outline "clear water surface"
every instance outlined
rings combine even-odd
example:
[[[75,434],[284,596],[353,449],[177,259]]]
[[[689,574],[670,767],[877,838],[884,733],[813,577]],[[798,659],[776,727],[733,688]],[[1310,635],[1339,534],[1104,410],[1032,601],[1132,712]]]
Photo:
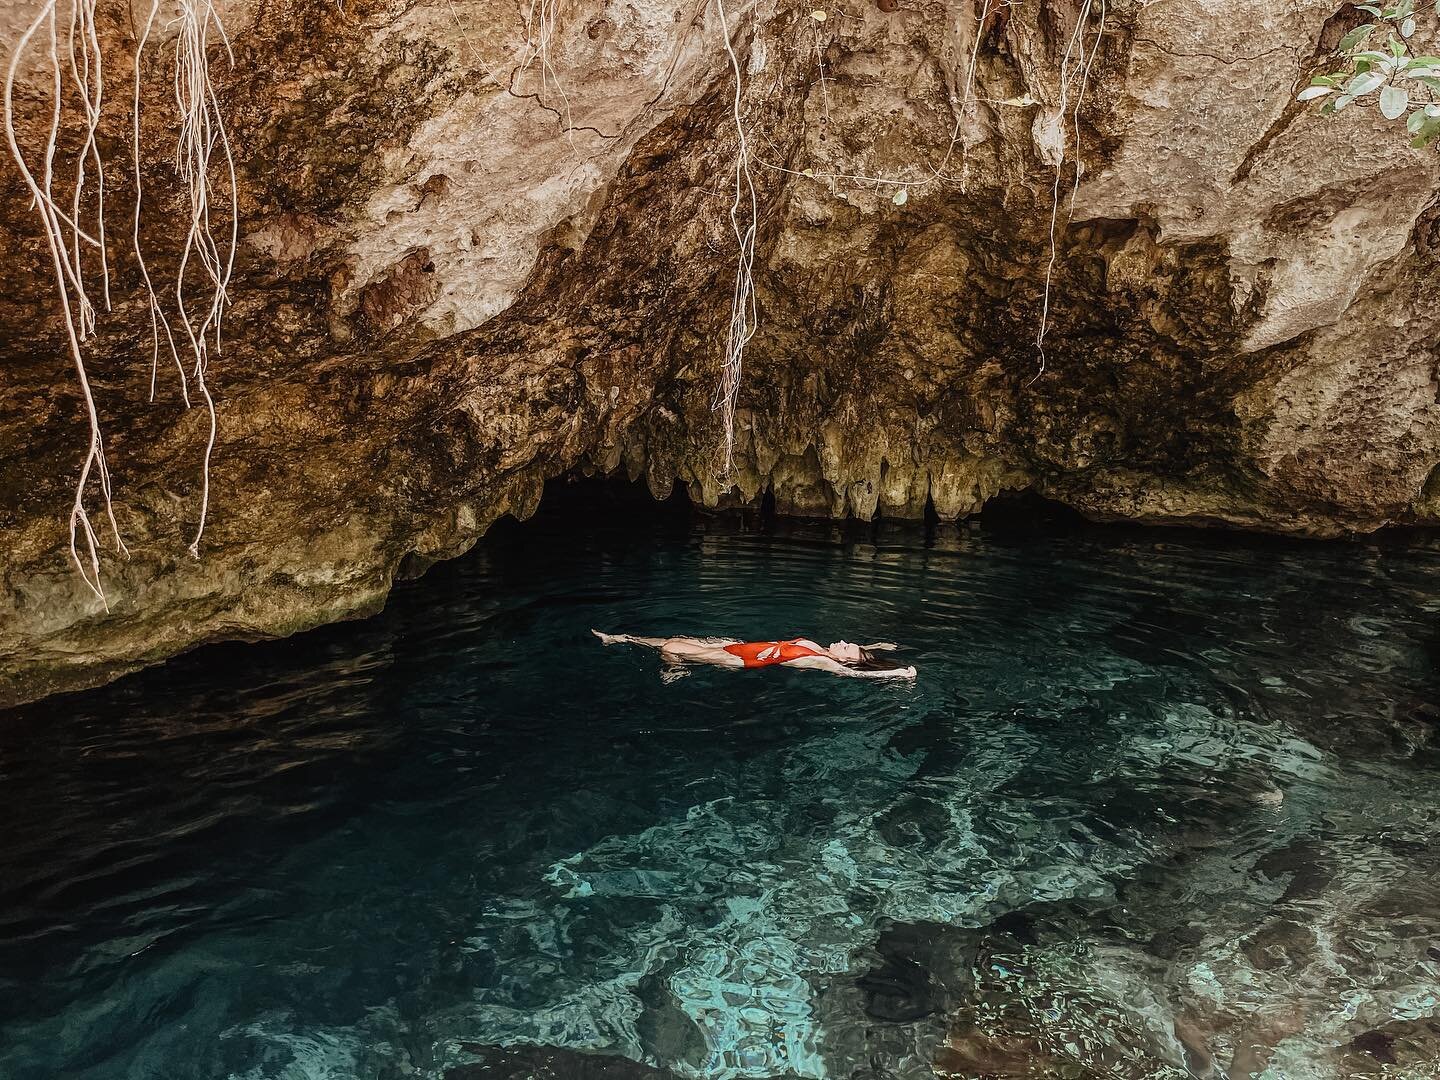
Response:
[[[550,498],[535,522],[500,527],[469,556],[399,588],[382,616],[273,644],[213,647],[107,688],[0,715],[0,1075],[10,1080],[311,1080],[552,1076],[748,1078],[1436,1076],[1440,1049],[1440,752],[1440,549],[1434,542],[1286,543],[1217,535],[1076,528],[752,526],[646,507],[610,490]],[[667,685],[653,653],[598,645],[590,630],[898,640],[921,673],[914,685],[886,685],[807,672],[701,670]]]

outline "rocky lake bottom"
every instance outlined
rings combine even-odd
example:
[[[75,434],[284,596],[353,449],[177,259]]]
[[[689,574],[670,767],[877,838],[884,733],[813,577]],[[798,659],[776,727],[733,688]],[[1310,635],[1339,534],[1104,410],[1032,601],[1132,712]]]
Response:
[[[1440,542],[1402,537],[1329,544],[1073,525],[775,525],[640,504],[626,493],[554,491],[531,522],[498,526],[471,554],[400,587],[381,616],[280,642],[210,647],[107,687],[0,714],[0,779],[8,807],[0,847],[0,1074],[12,1080],[375,1080],[485,1077],[916,1080],[927,1077],[1320,1078],[1440,1077]],[[801,671],[700,669],[667,681],[653,652],[599,646],[591,627],[617,632],[897,641],[919,678],[894,685]]]

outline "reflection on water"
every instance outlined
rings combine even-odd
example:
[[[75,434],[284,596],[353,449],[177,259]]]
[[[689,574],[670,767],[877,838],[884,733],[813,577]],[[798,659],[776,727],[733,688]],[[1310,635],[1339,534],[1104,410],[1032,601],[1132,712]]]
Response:
[[[266,646],[212,648],[118,684],[0,717],[0,775],[8,808],[0,864],[0,1076],[103,1078],[689,1077],[1268,1077],[1436,1076],[1440,1047],[1440,775],[1434,741],[1440,714],[1440,549],[1432,544],[1291,544],[1215,536],[1116,531],[791,527],[778,534],[636,508],[611,492],[497,532],[469,557],[402,588],[380,618]],[[705,670],[666,686],[653,654],[596,645],[590,630],[900,640],[921,675],[912,687],[839,680],[810,672]]]

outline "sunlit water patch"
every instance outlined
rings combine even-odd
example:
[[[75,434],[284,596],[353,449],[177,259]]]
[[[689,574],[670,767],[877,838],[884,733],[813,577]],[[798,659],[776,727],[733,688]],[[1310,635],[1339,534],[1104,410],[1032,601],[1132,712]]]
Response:
[[[1435,1077],[1440,1049],[1440,753],[1440,549],[1431,543],[1293,544],[1219,536],[1061,528],[1030,531],[804,526],[769,532],[591,497],[551,500],[536,522],[500,529],[471,555],[400,589],[383,616],[277,644],[209,649],[117,685],[0,717],[0,770],[8,816],[0,848],[0,1076],[243,1080],[506,1076],[739,1078],[1106,1077]],[[913,685],[840,680],[813,672],[701,670],[666,684],[653,654],[598,646],[590,630],[898,640],[921,673]]]

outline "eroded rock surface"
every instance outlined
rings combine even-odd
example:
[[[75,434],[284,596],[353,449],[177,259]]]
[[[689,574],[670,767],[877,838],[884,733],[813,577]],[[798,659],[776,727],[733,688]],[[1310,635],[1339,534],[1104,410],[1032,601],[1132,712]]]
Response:
[[[34,214],[13,168],[0,188],[0,237],[9,265],[0,311],[0,551],[0,704],[101,680],[209,639],[281,634],[375,609],[396,574],[463,551],[501,514],[531,512],[546,478],[577,467],[644,475],[658,494],[680,481],[710,506],[773,495],[782,513],[962,517],[998,491],[1029,487],[1100,519],[1233,525],[1327,536],[1440,517],[1440,407],[1436,403],[1436,162],[1370,113],[1323,119],[1292,101],[1355,14],[1332,4],[1124,0],[1088,10],[1086,92],[1060,92],[1079,4],[731,4],[725,13],[745,80],[739,105],[758,193],[757,333],[746,351],[735,472],[719,477],[713,397],[729,316],[737,248],[730,221],[737,149],[731,68],[716,2],[561,3],[554,24],[526,26],[527,8],[489,0],[270,0],[225,8],[235,66],[215,48],[210,60],[239,165],[240,259],[212,377],[220,410],[209,519],[197,561],[185,553],[199,514],[200,461],[209,424],[162,359],[151,403],[150,319],[128,243],[132,16],[102,0],[98,16],[109,98],[99,140],[108,165],[113,306],[88,349],[128,558],[103,557],[107,612],[69,564],[65,522],[86,433]],[[142,79],[143,242],[153,278],[172,284],[185,214],[173,176],[172,30],[149,44]],[[15,111],[21,146],[38,156],[50,115],[43,64],[22,64]],[[12,36],[33,14],[10,5],[2,16]],[[1060,197],[1052,267],[1051,205]]]

